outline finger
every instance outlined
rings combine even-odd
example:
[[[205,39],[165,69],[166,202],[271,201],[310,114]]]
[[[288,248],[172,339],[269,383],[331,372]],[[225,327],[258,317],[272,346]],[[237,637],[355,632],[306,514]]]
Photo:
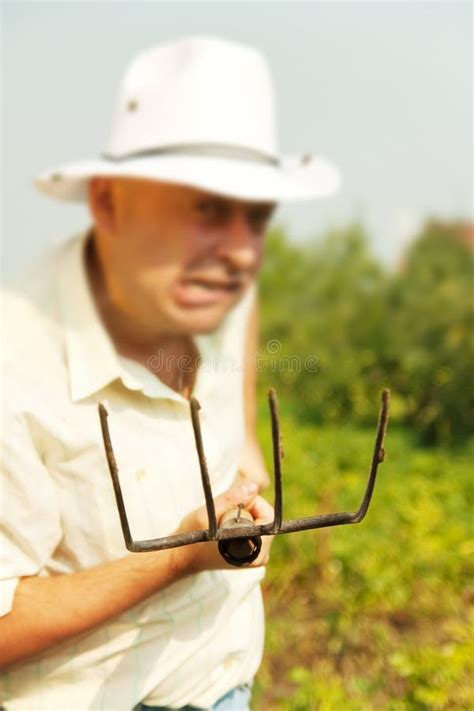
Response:
[[[268,523],[272,521],[274,517],[274,509],[264,498],[260,496],[256,496],[250,503],[247,508],[255,519],[258,519],[260,523]]]
[[[264,566],[268,564],[270,559],[270,553],[271,547],[275,536],[262,536],[262,548],[258,558],[255,562],[257,567]],[[260,519],[255,520],[256,525],[268,523],[268,521]]]
[[[241,503],[247,506],[252,502],[258,490],[258,486],[253,482],[249,482],[244,484],[237,484],[232,486],[225,492],[217,497],[214,501],[217,519],[219,520],[225,512]]]

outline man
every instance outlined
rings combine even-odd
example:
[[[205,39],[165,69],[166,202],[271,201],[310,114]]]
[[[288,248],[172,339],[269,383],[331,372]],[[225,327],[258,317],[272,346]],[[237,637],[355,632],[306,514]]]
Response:
[[[277,201],[328,195],[337,187],[337,171],[321,159],[279,160],[276,151],[271,82],[264,59],[254,50],[214,39],[192,38],[143,52],[130,66],[120,91],[108,150],[101,160],[65,166],[39,177],[38,187],[58,199],[88,199],[93,227],[54,252],[18,291],[5,299],[4,477],[2,487],[0,661],[5,667],[1,700],[6,711],[160,708],[248,709],[249,689],[263,650],[263,616],[259,585],[271,544],[265,536],[261,556],[246,570],[230,569],[212,544],[198,544],[154,553],[126,554],[106,466],[96,407],[105,401],[133,537],[143,539],[208,527],[187,402],[191,393],[200,401],[203,436],[218,516],[242,502],[259,522],[272,520],[272,508],[257,492],[268,480],[255,436],[254,363],[257,336],[255,278],[262,260],[265,229]]]

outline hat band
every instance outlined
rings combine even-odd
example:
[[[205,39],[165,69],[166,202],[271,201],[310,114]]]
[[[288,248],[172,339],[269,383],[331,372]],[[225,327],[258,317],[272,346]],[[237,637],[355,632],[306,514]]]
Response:
[[[278,166],[280,162],[277,158],[250,148],[219,144],[177,144],[150,149],[145,149],[128,153],[120,156],[115,156],[108,153],[103,153],[102,157],[107,160],[116,162],[147,157],[166,155],[213,157],[242,160]]]

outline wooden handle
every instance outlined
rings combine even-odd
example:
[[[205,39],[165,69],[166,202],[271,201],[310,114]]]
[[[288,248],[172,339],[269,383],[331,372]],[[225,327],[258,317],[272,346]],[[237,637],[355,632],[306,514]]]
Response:
[[[246,525],[246,522],[254,523],[254,519],[251,513],[243,507],[243,504],[240,505],[234,508],[230,509],[225,513],[224,513],[219,522],[219,527],[224,528],[233,527],[241,523]]]
[[[221,555],[227,562],[237,567],[242,567],[248,565],[257,558],[261,549],[262,543],[260,535],[250,537],[238,537],[231,539],[224,539],[218,542],[218,548]],[[222,516],[219,522],[219,528],[232,528],[237,536],[239,527],[248,526],[249,522],[253,523],[254,519],[251,513],[245,509],[243,504],[239,504],[237,508],[230,509]]]

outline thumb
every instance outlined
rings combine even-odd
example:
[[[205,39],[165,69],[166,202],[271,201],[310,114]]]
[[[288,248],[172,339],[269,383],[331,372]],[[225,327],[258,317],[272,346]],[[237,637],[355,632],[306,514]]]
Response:
[[[236,507],[241,503],[245,505],[251,502],[258,492],[258,485],[253,482],[236,484],[231,487],[222,494],[216,497],[214,501],[215,505],[216,517],[218,521],[228,510]]]

